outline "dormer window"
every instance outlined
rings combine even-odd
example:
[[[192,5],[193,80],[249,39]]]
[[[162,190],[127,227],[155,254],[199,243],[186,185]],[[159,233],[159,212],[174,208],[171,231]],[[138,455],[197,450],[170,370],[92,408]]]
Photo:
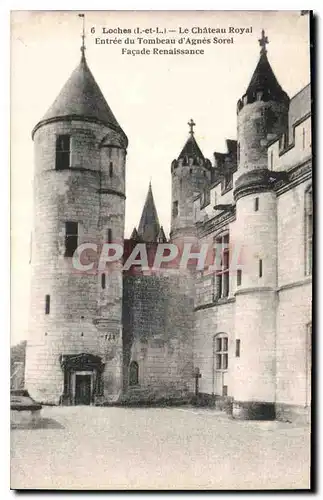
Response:
[[[70,161],[71,153],[70,149],[71,141],[71,137],[68,135],[59,135],[56,139],[56,153],[55,166],[56,170],[62,170],[70,168]]]

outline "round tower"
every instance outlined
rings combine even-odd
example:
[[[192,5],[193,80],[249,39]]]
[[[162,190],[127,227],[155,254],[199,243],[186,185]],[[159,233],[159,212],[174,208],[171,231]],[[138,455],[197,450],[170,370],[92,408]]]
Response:
[[[262,30],[262,38],[258,41],[261,45],[260,57],[257,65],[245,94],[239,100],[237,104],[238,140],[238,165],[241,173],[253,170],[267,168],[267,141],[286,132],[288,124],[289,97],[283,90],[279,84],[271,67],[267,57],[266,45],[269,41]]]
[[[193,120],[189,121],[190,131],[189,137],[178,158],[173,160],[171,165],[172,183],[172,202],[171,225],[171,239],[176,239],[180,236],[190,236],[195,235],[195,229],[193,209],[193,202],[195,197],[200,194],[210,185],[211,177],[211,162],[205,158],[198,145],[195,139],[193,130],[194,124]]]
[[[238,141],[240,152],[238,171],[241,175],[237,177],[234,189],[234,196],[236,203],[236,220],[232,235],[241,255],[241,269],[237,272],[235,318],[236,346],[237,353],[235,359],[233,416],[237,418],[258,419],[275,419],[275,363],[277,260],[277,229],[276,194],[273,189],[272,176],[267,168],[267,157],[266,140],[274,135],[279,135],[287,131],[287,124],[289,99],[278,83],[268,60],[265,47],[268,40],[262,31],[260,58],[246,93],[238,103]]]
[[[91,404],[100,399],[115,398],[121,389],[122,379],[122,345],[121,326],[122,304],[122,274],[120,266],[116,266],[113,274],[109,274],[107,269],[98,270],[97,264],[102,243],[117,242],[123,243],[125,206],[125,164],[127,139],[108,105],[87,64],[83,45],[81,61],[42,120],[33,129],[35,160],[34,183],[34,210],[31,293],[30,336],[27,346],[26,365],[26,387],[37,401],[55,404]],[[85,249],[78,261],[80,265],[75,264],[75,251],[83,243],[95,245],[91,254]],[[93,266],[87,269],[82,265],[93,262]]]

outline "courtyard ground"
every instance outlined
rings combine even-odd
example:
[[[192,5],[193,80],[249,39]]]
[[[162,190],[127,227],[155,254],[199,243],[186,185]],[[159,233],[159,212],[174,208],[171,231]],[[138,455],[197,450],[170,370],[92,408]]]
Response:
[[[21,430],[15,429],[11,431],[11,488],[58,489],[272,489],[280,488],[289,489],[309,488],[310,462],[310,435],[308,427],[289,423],[236,421],[222,413],[207,409],[185,407],[180,408],[53,407],[42,409],[43,427],[38,429]]]

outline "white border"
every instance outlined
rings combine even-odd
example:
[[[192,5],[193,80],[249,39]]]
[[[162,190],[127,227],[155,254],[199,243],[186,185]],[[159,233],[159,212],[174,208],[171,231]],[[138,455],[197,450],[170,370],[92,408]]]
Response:
[[[112,0],[108,2],[100,0],[80,1],[76,5],[70,0],[57,0],[53,3],[46,0],[32,0],[28,1],[13,0],[0,2],[0,49],[1,57],[0,100],[0,113],[1,131],[0,136],[2,157],[1,168],[0,199],[0,209],[2,241],[0,253],[0,261],[3,269],[0,284],[0,312],[1,332],[3,339],[0,351],[2,358],[0,363],[1,371],[1,398],[3,402],[1,416],[1,445],[2,454],[0,484],[1,498],[6,499],[14,493],[9,491],[9,452],[10,448],[9,429],[9,368],[10,330],[9,326],[10,320],[9,304],[10,298],[10,279],[9,272],[10,264],[9,231],[9,186],[10,178],[9,173],[10,155],[9,151],[10,139],[9,122],[10,118],[9,93],[10,71],[10,10],[152,10],[302,10],[305,2],[296,1],[292,3],[282,0],[274,0],[266,5],[253,1],[249,1],[247,6],[236,1],[229,0],[225,1],[225,9],[216,9],[213,0],[186,1],[172,0],[156,0],[153,4],[143,0],[134,2],[129,0]],[[318,40],[316,68],[317,84],[317,91],[320,87],[320,73],[322,66],[321,36],[317,36]],[[317,204],[322,194],[322,176],[317,174],[316,198]],[[317,1],[311,2],[311,7],[319,18],[323,10],[322,2]],[[317,135],[317,170],[320,171],[319,157],[321,138],[321,130]],[[317,110],[318,114],[316,124],[318,128],[322,112],[321,105]],[[319,272],[317,278],[318,284],[323,278]],[[315,333],[320,334],[319,322]],[[321,304],[317,303],[317,309],[322,311]],[[316,232],[318,232],[318,217],[316,221]],[[276,498],[283,495],[273,492]],[[318,32],[320,27],[320,19],[318,19]],[[318,367],[322,364],[317,359]],[[321,442],[316,444],[320,448]],[[40,497],[49,495],[45,493]],[[317,248],[317,258],[319,253]]]

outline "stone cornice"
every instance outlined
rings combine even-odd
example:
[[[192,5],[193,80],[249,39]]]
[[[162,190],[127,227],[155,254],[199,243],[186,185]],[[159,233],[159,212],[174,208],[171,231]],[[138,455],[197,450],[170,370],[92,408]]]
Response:
[[[304,279],[296,281],[279,286],[277,290],[278,292],[301,286],[312,283],[312,276],[306,276]]]
[[[107,188],[109,189],[99,189],[96,191],[100,194],[111,194],[120,197],[124,199],[126,199],[126,198],[125,194],[119,191],[113,189]]]
[[[48,124],[59,122],[65,122],[78,121],[82,122],[95,123],[99,125],[107,127],[113,130],[122,136],[124,140],[125,144],[125,149],[128,145],[128,139],[126,135],[121,128],[116,127],[114,124],[105,122],[93,117],[89,117],[76,115],[68,115],[66,116],[61,116],[45,119],[38,122],[32,131],[32,139],[34,139],[34,135],[37,130],[41,127]]]
[[[212,233],[217,232],[225,226],[230,223],[234,221],[236,217],[235,206],[232,211],[228,212],[222,212],[221,214],[217,215],[211,219],[197,226],[198,231],[198,235],[200,238],[208,235]]]
[[[206,304],[202,304],[194,308],[194,311],[197,311],[213,307],[233,303],[235,302],[235,297],[228,297],[230,298],[214,300],[213,301]]]
[[[283,180],[279,181],[275,184],[275,190],[278,196],[286,192],[309,179],[312,177],[312,163],[311,158],[309,158],[302,162],[289,171],[289,178],[287,182]]]
[[[235,297],[239,295],[243,295],[252,293],[267,292],[272,292],[276,293],[276,288],[271,287],[267,286],[262,286],[264,287],[251,287],[239,290],[236,291],[234,295]]]

